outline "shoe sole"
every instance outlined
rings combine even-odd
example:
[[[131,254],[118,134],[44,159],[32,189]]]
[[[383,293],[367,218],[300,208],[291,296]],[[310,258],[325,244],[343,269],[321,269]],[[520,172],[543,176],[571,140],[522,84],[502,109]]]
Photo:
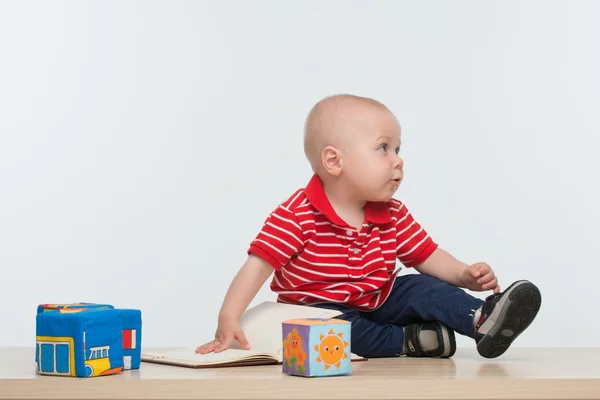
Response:
[[[477,345],[477,349],[480,355],[486,358],[494,358],[500,356],[509,348],[512,343],[531,323],[535,318],[541,306],[541,294],[539,290],[535,285],[528,281],[518,281],[508,287],[505,293],[495,306],[491,314],[478,331],[485,334]]]

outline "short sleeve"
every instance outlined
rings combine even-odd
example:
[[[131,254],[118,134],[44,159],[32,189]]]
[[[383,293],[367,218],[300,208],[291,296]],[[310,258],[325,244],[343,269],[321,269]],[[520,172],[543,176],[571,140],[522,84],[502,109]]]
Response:
[[[281,205],[271,213],[264,223],[261,230],[253,241],[252,241],[248,250],[248,254],[253,254],[265,259],[276,271],[287,264],[292,257],[300,252],[304,246],[302,229],[295,214]]]
[[[398,260],[407,267],[413,267],[419,265],[429,257],[438,246],[428,234],[424,228],[415,220],[404,204],[400,203],[401,204],[393,206],[400,209],[391,210],[394,217],[396,217],[396,255]]]

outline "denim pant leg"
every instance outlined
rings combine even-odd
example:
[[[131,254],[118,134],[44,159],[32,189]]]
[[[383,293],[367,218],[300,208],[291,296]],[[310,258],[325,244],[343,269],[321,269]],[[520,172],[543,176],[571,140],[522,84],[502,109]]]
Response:
[[[350,344],[352,353],[368,358],[394,357],[399,355],[402,351],[404,336],[402,327],[389,323],[380,323],[372,321],[368,317],[369,313],[365,313],[333,303],[327,303],[323,304],[317,304],[316,307],[339,310],[342,314],[334,318],[345,320],[351,322],[351,337]]]
[[[371,312],[362,312],[336,304],[321,304],[317,307],[339,310],[343,314],[335,318],[351,321],[351,351],[357,355],[370,358],[398,356],[402,351],[404,339],[403,327],[412,323],[428,321],[440,321],[456,332],[470,337],[474,337],[472,312],[482,305],[483,301],[470,295],[463,290],[448,284],[436,278],[421,274],[398,276],[389,296],[381,307]]]
[[[473,317],[474,311],[482,305],[484,301],[469,294],[464,290],[433,277],[422,274],[412,274],[397,277],[390,295],[379,309],[372,312],[369,318],[375,322],[382,323],[391,323],[396,325],[405,326],[414,322],[433,321],[441,322],[457,333],[474,338]]]

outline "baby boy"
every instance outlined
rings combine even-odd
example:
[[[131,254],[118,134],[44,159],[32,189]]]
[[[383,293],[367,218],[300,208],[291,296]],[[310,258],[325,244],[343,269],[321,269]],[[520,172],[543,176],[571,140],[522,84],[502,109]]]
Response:
[[[451,357],[456,351],[455,332],[473,338],[481,357],[492,358],[502,355],[516,338],[531,324],[541,306],[541,295],[537,287],[527,280],[516,281],[501,292],[496,275],[488,264],[481,262],[470,265],[461,262],[437,245],[402,202],[393,198],[403,178],[403,161],[399,154],[401,143],[399,122],[388,108],[376,100],[350,95],[335,95],[319,101],[309,113],[305,126],[305,153],[314,173],[306,187],[297,190],[271,213],[249,248],[247,260],[233,280],[221,307],[215,339],[195,350],[201,354],[226,350],[236,339],[245,350],[251,348],[239,324],[240,317],[266,280],[273,274],[270,289],[278,294],[278,302],[335,309],[342,312],[341,318],[351,322],[351,346],[353,353],[369,358],[405,355],[416,357]],[[468,294],[464,289],[493,292],[485,301]],[[419,273],[398,276],[397,261]]]

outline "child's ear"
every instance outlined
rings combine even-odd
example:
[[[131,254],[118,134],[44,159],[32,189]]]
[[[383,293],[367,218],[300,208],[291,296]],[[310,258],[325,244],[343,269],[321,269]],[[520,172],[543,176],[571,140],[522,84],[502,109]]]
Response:
[[[323,165],[326,171],[333,176],[337,176],[341,175],[342,170],[342,166],[341,151],[333,146],[328,146],[323,149],[321,156]]]

